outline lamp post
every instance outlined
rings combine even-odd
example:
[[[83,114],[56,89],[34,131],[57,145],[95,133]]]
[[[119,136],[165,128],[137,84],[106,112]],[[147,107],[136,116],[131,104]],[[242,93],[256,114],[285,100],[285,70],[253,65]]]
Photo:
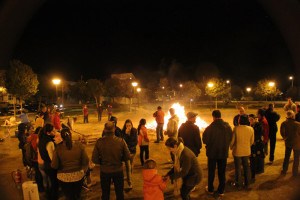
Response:
[[[269,87],[272,88],[275,86],[275,82],[272,82],[272,81],[268,83]],[[272,95],[271,97],[271,102],[272,100]],[[266,100],[267,102],[267,97]]]
[[[140,106],[140,102],[139,93],[141,92],[141,88],[137,88],[138,96],[138,108]]]
[[[291,80],[292,84],[292,89],[293,87],[293,82],[294,78],[295,77],[291,76],[290,75],[289,80]]]
[[[252,89],[249,87],[247,87],[246,90],[249,94],[250,93]]]
[[[136,82],[132,82],[133,90],[133,98],[135,95],[135,87],[139,84]],[[132,99],[131,101],[130,105],[132,103]]]
[[[214,86],[215,85],[211,82],[209,82],[208,85],[209,88],[213,88]],[[216,97],[215,107],[217,110],[217,95]]]
[[[53,79],[52,81],[53,83],[56,87],[56,99],[58,102],[58,96],[57,85],[59,85],[61,81],[60,79]],[[56,103],[57,103],[57,102],[56,101]]]

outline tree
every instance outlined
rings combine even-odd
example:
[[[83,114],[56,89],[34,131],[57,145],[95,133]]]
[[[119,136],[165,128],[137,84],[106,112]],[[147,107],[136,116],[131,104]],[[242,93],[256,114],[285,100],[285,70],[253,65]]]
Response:
[[[267,100],[268,97],[270,97],[272,101],[273,99],[273,98],[280,95],[281,93],[282,92],[278,89],[277,88],[274,82],[271,81],[266,79],[263,79],[258,82],[255,92],[256,95],[263,97]],[[269,84],[272,83],[274,84]]]
[[[101,100],[101,97],[104,93],[104,85],[100,80],[96,79],[89,79],[87,82],[87,92],[89,96],[94,98],[96,102],[96,105],[98,105],[98,101],[100,104]]]
[[[298,90],[296,86],[292,87],[290,87],[287,91],[287,92],[286,96],[289,97],[293,98],[294,100],[298,95]]]
[[[121,83],[119,79],[114,78],[110,78],[105,81],[105,86],[104,84],[105,90],[105,96],[112,98],[112,99],[114,103],[114,98],[120,96],[121,96]]]
[[[83,81],[84,80],[81,80],[77,81],[75,85],[71,86],[70,91],[71,89],[71,96],[77,99],[78,100],[85,102],[89,99],[89,97],[87,87],[87,82]]]
[[[183,84],[182,92],[181,92],[184,97],[188,99],[190,103],[190,108],[191,106],[191,101],[194,101],[191,99],[194,99],[199,96],[201,96],[202,91],[201,90],[194,81],[188,81]]]
[[[214,97],[215,97],[216,101],[216,110],[217,108],[217,99],[229,94],[230,90],[230,88],[226,87],[226,83],[223,79],[213,78],[212,78],[206,86],[205,90],[207,95]]]
[[[14,97],[18,97],[20,100],[21,108],[22,110],[22,100],[24,100],[36,94],[38,90],[37,88],[38,88],[39,83],[37,77],[37,76],[33,71],[31,67],[25,64],[18,60],[12,60],[10,63],[10,67],[7,72],[6,75],[6,86],[8,93],[12,94]],[[15,114],[15,108],[14,110],[14,116]]]

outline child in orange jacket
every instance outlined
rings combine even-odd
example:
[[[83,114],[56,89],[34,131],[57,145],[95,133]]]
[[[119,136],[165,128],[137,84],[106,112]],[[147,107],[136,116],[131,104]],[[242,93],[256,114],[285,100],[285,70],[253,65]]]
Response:
[[[143,188],[144,200],[162,200],[164,199],[163,190],[165,190],[167,186],[166,184],[166,180],[164,180],[162,176],[157,174],[156,163],[154,160],[150,159],[144,163],[143,176],[144,183]]]

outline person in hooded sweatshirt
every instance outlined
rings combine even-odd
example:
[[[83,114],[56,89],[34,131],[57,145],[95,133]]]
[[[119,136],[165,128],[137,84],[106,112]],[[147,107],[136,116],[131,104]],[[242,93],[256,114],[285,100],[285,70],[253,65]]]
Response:
[[[163,200],[164,198],[163,192],[166,188],[167,187],[166,180],[161,175],[157,174],[156,163],[154,160],[150,159],[149,159],[144,162],[143,176],[144,183],[143,188],[144,200]]]
[[[113,116],[111,116],[109,121],[114,122],[115,128],[115,136],[118,137],[122,138],[122,130],[118,127],[117,126],[117,117]],[[102,137],[106,134],[105,133],[103,130]]]

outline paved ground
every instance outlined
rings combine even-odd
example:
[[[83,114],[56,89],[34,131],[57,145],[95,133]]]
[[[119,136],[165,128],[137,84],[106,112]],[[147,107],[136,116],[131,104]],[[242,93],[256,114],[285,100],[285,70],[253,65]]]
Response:
[[[291,164],[287,176],[281,176],[280,173],[284,156],[284,142],[278,133],[275,156],[275,162],[271,165],[265,165],[265,173],[257,175],[255,183],[251,185],[251,191],[237,191],[230,186],[230,182],[234,180],[234,169],[233,158],[231,152],[228,160],[227,173],[227,179],[226,192],[223,200],[245,199],[258,200],[277,200],[300,199],[295,197],[296,193],[299,192],[300,178],[293,178],[291,172]],[[25,170],[21,162],[21,153],[18,147],[18,142],[16,138],[6,138],[5,142],[0,143],[0,188],[1,200],[18,199],[22,199],[21,191],[16,188],[11,177],[11,172],[17,169],[22,169],[25,175]],[[156,160],[159,165],[157,170],[161,174],[165,174],[171,167],[167,162],[169,159],[169,154],[163,143],[157,144],[153,143],[155,139],[155,133],[150,133],[152,142],[150,145],[150,157]],[[142,194],[142,187],[143,183],[142,176],[142,169],[139,160],[139,149],[134,161],[133,190],[128,192],[126,188],[127,184],[125,181],[125,199],[143,199]],[[204,176],[202,182],[198,185],[198,189],[191,195],[192,199],[201,199],[210,200],[217,199],[217,197],[206,194],[204,189],[207,184],[207,159],[205,155],[205,147],[199,156],[198,160],[203,170]],[[94,134],[98,137],[102,131],[104,122],[98,123],[96,120],[96,116],[92,114],[89,118],[90,124],[83,124],[81,117],[76,125],[77,131],[87,134]],[[135,113],[117,113],[116,115],[119,119],[119,127],[122,127],[125,120],[129,118],[133,120],[134,126],[137,126],[140,118],[145,118],[149,121],[153,120],[152,116],[153,110],[147,109],[141,109]],[[81,199],[88,200],[100,199],[101,193],[99,172],[99,168],[97,165],[92,173],[92,178],[98,183],[88,191],[83,191]],[[193,110],[198,112],[201,118],[205,120],[208,124],[212,122],[210,109],[202,109],[200,110]],[[237,111],[233,109],[221,110],[223,119],[231,123],[233,118]],[[172,192],[173,186],[169,183],[165,193],[165,199],[174,199]],[[279,126],[286,116],[281,108],[280,108],[275,110],[280,113],[282,117],[278,124]],[[89,144],[86,149],[90,157],[93,149],[93,144]],[[250,110],[245,111],[249,114],[257,110]],[[0,137],[3,137],[3,128],[0,131]],[[110,199],[115,199],[114,192],[111,192],[112,198]],[[218,181],[216,177],[215,186],[217,187]],[[40,199],[45,199],[42,193]],[[64,197],[59,198],[64,200]]]

